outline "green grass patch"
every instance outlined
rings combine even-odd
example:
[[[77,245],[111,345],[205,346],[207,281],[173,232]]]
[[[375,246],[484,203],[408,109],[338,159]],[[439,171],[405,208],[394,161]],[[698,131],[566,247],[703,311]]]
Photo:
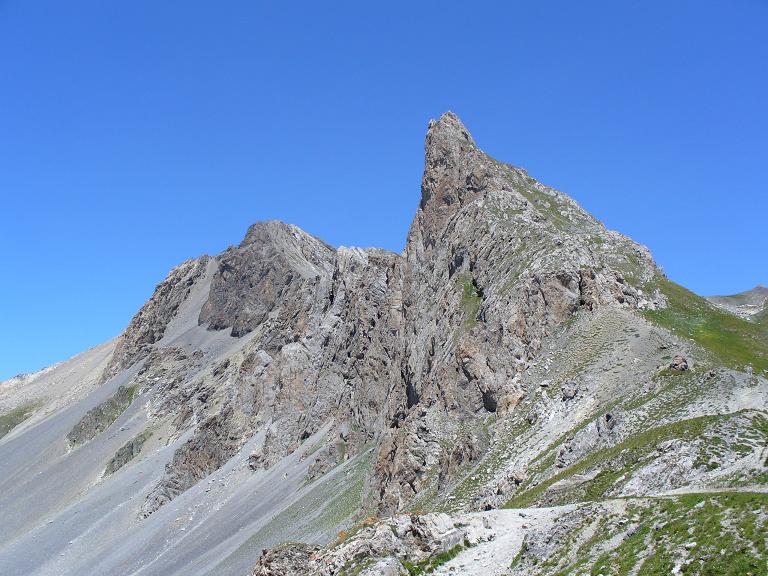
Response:
[[[633,573],[642,576],[672,573],[679,558],[685,558],[679,572],[684,575],[737,576],[766,574],[768,569],[766,562],[765,519],[768,508],[768,495],[752,493],[729,493],[716,495],[696,494],[658,500],[642,513],[638,528],[616,548],[601,555],[590,570],[592,575],[623,576]]]
[[[681,336],[692,340],[707,350],[727,366],[737,367],[750,365],[758,372],[768,370],[768,325],[742,319],[717,308],[703,298],[665,278],[660,277],[654,282],[668,300],[668,306],[664,309],[643,311],[645,317]]]
[[[145,442],[152,436],[152,429],[147,429],[134,437],[119,449],[108,463],[105,469],[105,475],[112,474],[127,464],[139,454]]]
[[[470,547],[470,544],[466,539],[463,544],[458,544],[446,551],[430,557],[417,563],[413,563],[406,559],[401,562],[408,572],[408,576],[417,576],[434,572],[439,567],[448,562],[454,558],[465,549]]]
[[[112,425],[119,417],[133,402],[140,392],[137,384],[129,387],[120,386],[112,396],[100,404],[88,411],[68,434],[67,438],[72,446],[77,446],[89,441]]]
[[[558,200],[556,196],[547,194],[536,187],[537,183],[535,179],[528,177],[526,186],[521,186],[517,188],[518,192],[523,195],[542,217],[551,222],[558,228],[562,230],[571,230],[575,228],[575,223],[571,221],[567,215],[567,207]]]
[[[659,443],[671,439],[682,439],[691,440],[702,435],[707,425],[714,421],[718,416],[705,416],[677,422],[643,431],[612,447],[600,450],[589,455],[564,470],[535,486],[516,495],[505,504],[504,508],[520,508],[532,506],[542,497],[549,487],[559,481],[580,473],[586,472],[606,463],[612,464],[607,468],[600,471],[595,478],[581,485],[585,491],[580,500],[597,500],[603,497],[608,488],[612,486],[619,477],[640,465],[645,457],[656,448]]]
[[[338,576],[358,576],[361,572],[375,563],[375,559],[369,557],[368,558],[364,558],[360,561],[352,560],[340,570]]]
[[[461,274],[458,278],[462,289],[461,306],[465,314],[465,325],[470,328],[476,325],[482,301],[482,297],[480,292],[472,277],[468,274]]]
[[[763,308],[762,312],[759,312],[752,317],[752,321],[759,326],[767,330],[768,330],[768,300]]]
[[[40,404],[39,402],[32,402],[20,406],[3,415],[0,415],[0,439],[7,434],[17,426],[33,415],[35,411],[39,408]]]
[[[510,567],[511,575],[557,576],[584,575],[599,576],[652,576],[677,573],[686,576],[755,576],[768,574],[766,562],[766,520],[768,516],[768,495],[760,493],[733,492],[729,493],[705,493],[653,498],[629,498],[625,509],[617,515],[602,507],[589,507],[579,513],[581,520],[557,540],[554,549],[524,546]]]

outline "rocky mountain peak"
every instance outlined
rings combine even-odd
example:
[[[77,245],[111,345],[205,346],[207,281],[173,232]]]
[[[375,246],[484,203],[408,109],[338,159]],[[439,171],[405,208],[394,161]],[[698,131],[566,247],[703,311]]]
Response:
[[[218,267],[212,279],[208,298],[200,312],[199,323],[208,325],[209,329],[216,330],[230,327],[232,336],[243,336],[264,322],[286,294],[305,291],[310,293],[329,279],[333,271],[336,250],[326,243],[294,226],[276,220],[252,224],[240,246],[230,248],[218,257]]]
[[[435,210],[443,206],[449,206],[461,200],[457,195],[458,178],[462,177],[478,151],[472,136],[457,116],[451,112],[445,112],[438,121],[430,120],[425,142],[425,168],[422,184],[420,208],[427,211],[431,204]]]
[[[278,220],[257,221],[250,226],[239,246],[242,247],[253,244],[264,243],[282,244],[284,248],[302,246],[307,246],[314,250],[322,252],[332,252],[334,248],[318,238],[306,232],[297,226]]]
[[[429,120],[427,136],[427,148],[436,144],[453,140],[463,143],[475,144],[470,132],[457,115],[451,111],[447,111],[441,115],[438,120]]]
[[[217,255],[190,260],[172,270],[118,340],[90,356],[50,371],[53,375],[72,372],[55,390],[81,390],[82,403],[62,399],[45,414],[25,395],[23,408],[40,414],[0,442],[0,466],[17,478],[30,469],[27,481],[2,484],[0,535],[23,543],[9,565],[7,552],[0,553],[0,573],[43,573],[36,565],[49,559],[29,557],[39,548],[38,533],[48,542],[60,528],[62,550],[93,531],[92,512],[108,509],[109,537],[68,554],[66,574],[245,574],[262,548],[287,539],[326,543],[357,514],[383,514],[414,510],[487,510],[519,497],[551,506],[605,493],[604,478],[614,483],[613,496],[661,492],[731,471],[731,455],[696,453],[703,425],[714,439],[740,427],[748,432],[765,426],[763,417],[741,409],[765,405],[766,380],[754,381],[765,355],[754,355],[748,377],[721,366],[721,359],[685,340],[690,327],[717,310],[669,286],[646,249],[600,224],[567,195],[484,153],[455,114],[448,112],[428,125],[421,196],[403,255],[377,249],[335,248],[292,225],[277,221],[253,223],[240,243]],[[345,574],[365,538],[387,537],[374,556],[400,550],[448,550],[474,536],[469,522],[406,515],[384,527],[370,526],[321,557],[313,549],[280,548],[264,556],[257,574],[274,574],[283,550],[302,566],[295,574]],[[721,303],[753,309],[761,287]],[[762,329],[752,320],[730,323],[756,342]],[[45,403],[54,376],[29,377]],[[627,461],[622,443],[637,437],[643,450]],[[679,439],[671,426],[684,413],[693,418]],[[765,455],[747,454],[755,473],[763,474]],[[736,420],[705,420],[730,406]],[[648,426],[663,417],[665,428],[647,436]],[[492,542],[484,519],[479,525],[485,543]],[[74,387],[69,382],[92,382],[100,374],[98,385]],[[0,407],[9,394],[0,385]],[[531,555],[542,551],[531,539]]]

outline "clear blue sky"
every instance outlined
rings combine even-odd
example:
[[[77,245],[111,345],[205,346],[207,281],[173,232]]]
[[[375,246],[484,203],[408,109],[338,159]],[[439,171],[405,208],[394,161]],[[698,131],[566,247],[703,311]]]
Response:
[[[334,244],[376,246],[401,251],[408,226],[417,206],[427,120],[450,108],[460,115],[482,148],[501,160],[527,168],[533,176],[570,194],[608,225],[649,246],[670,277],[700,293],[733,293],[768,281],[768,185],[768,4],[765,0],[448,2],[341,2],[0,0],[0,241],[3,255],[0,288],[0,379],[61,360],[119,333],[173,264],[202,253],[216,253],[240,240],[250,222],[275,218],[294,223]]]

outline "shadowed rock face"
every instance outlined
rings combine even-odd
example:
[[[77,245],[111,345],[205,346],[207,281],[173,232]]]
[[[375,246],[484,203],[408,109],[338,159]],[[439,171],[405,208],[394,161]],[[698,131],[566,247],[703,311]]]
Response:
[[[304,316],[299,322],[310,320],[305,316],[310,312],[303,305],[293,309],[283,304],[288,301],[298,305],[310,302],[328,284],[333,268],[334,251],[331,247],[293,226],[274,221],[254,224],[240,245],[225,252],[218,260],[218,269],[213,279],[208,299],[201,311],[199,322],[214,330],[231,327],[231,336],[243,336],[266,322],[273,311],[281,311],[284,315],[277,321],[290,322],[296,316]],[[285,337],[291,337],[300,326],[295,324],[286,328]]]
[[[157,286],[152,296],[131,321],[121,336],[111,360],[104,372],[103,380],[106,380],[146,356],[151,350],[153,345],[163,337],[167,326],[176,314],[179,307],[187,298],[193,285],[200,280],[204,273],[209,260],[208,255],[199,258],[187,260],[172,270],[166,279]]]
[[[219,413],[208,418],[198,426],[193,437],[181,446],[175,453],[172,461],[168,464],[166,474],[163,479],[148,496],[144,508],[144,514],[148,516],[159,507],[172,499],[226,463],[237,451],[243,443],[248,431],[247,424],[233,414],[231,407],[227,407]]]
[[[134,458],[139,455],[143,446],[150,434],[149,432],[144,432],[133,438],[119,449],[107,465],[105,470],[105,474],[112,474],[124,466]]]

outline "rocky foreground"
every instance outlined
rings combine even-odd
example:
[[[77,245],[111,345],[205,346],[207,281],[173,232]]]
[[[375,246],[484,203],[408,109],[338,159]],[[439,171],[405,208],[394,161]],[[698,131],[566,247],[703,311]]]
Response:
[[[708,301],[667,280],[645,248],[603,226],[566,195],[483,153],[455,114],[447,113],[428,127],[420,202],[402,255],[376,249],[335,248],[293,226],[277,222],[255,223],[240,244],[218,255],[189,260],[173,270],[118,338],[59,365],[0,383],[0,574],[220,575],[357,574],[766,574],[768,459],[768,293],[763,289]]]

